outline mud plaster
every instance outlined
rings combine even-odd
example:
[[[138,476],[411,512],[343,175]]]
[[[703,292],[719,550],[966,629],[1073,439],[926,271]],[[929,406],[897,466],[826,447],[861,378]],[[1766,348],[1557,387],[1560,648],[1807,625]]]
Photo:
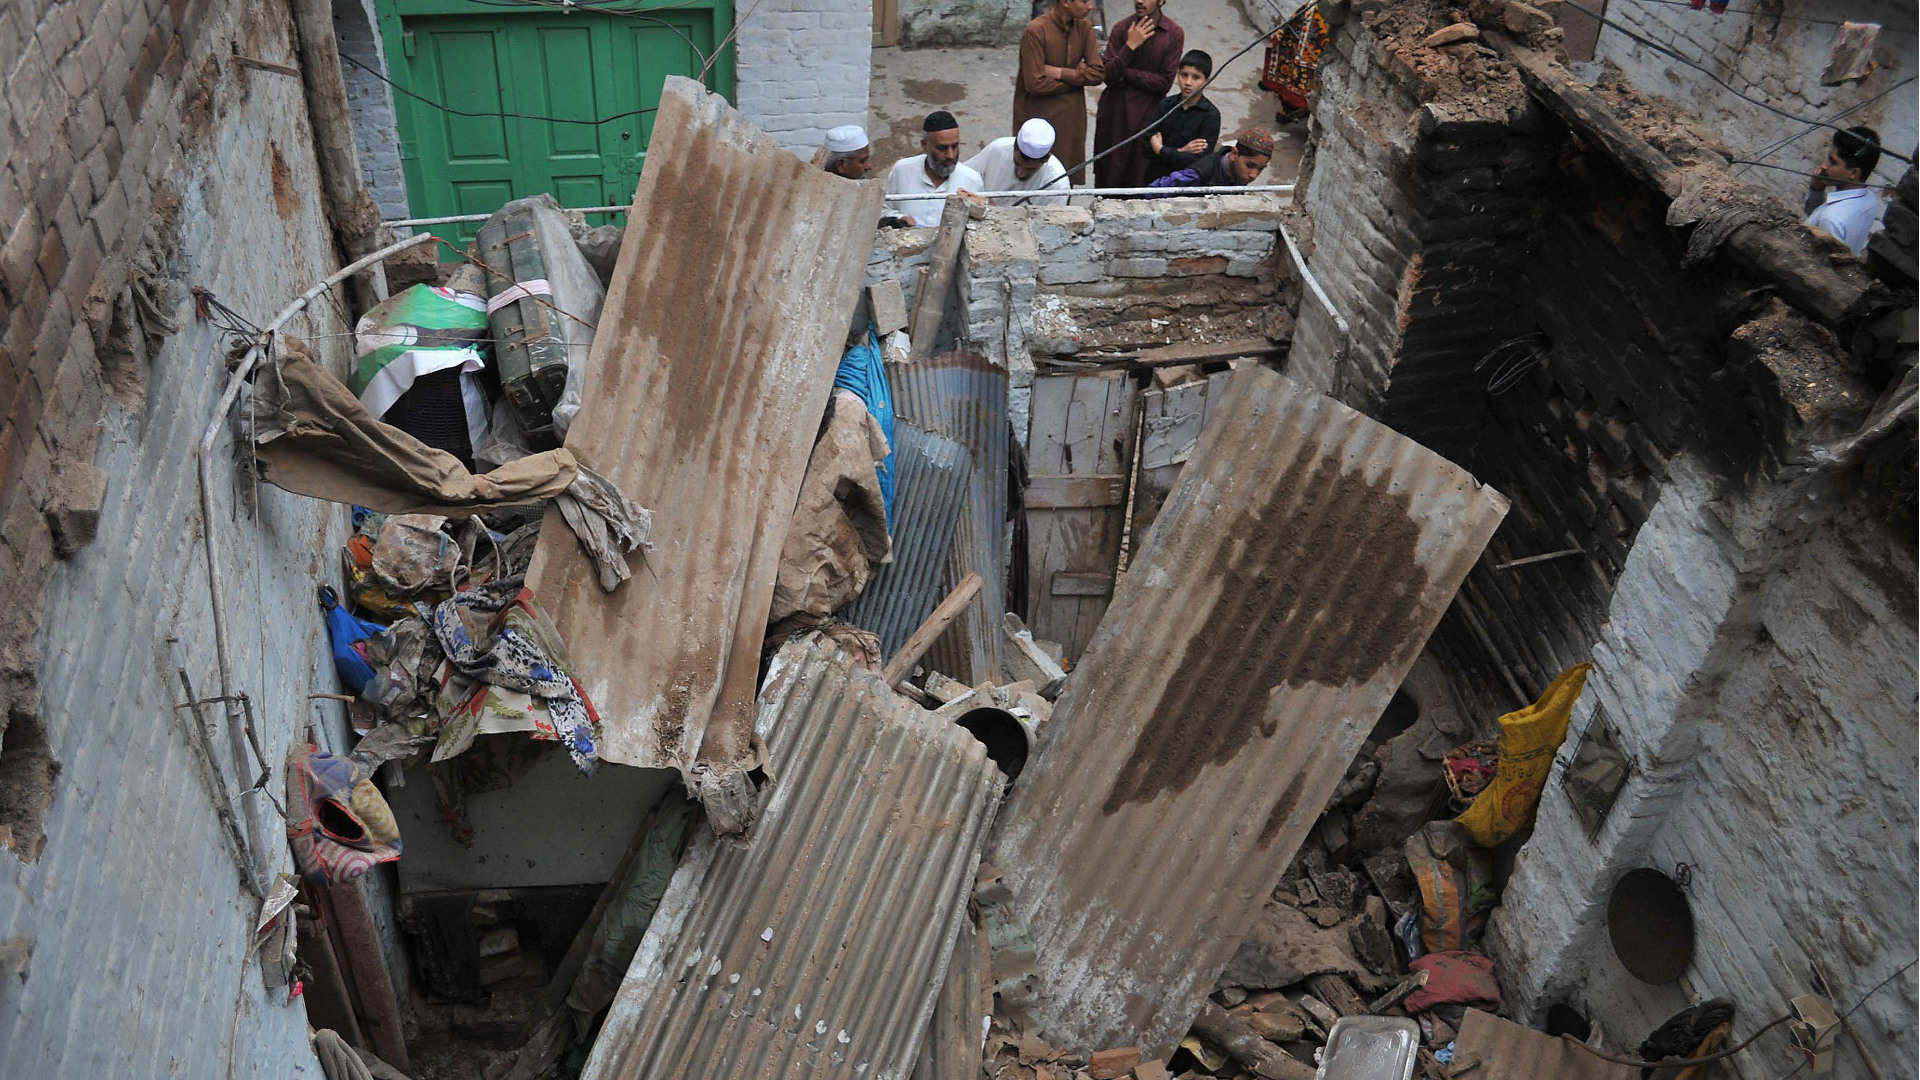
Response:
[[[1268,711],[1272,688],[1352,684],[1370,679],[1408,640],[1417,624],[1427,578],[1415,559],[1420,533],[1407,495],[1369,484],[1358,472],[1327,473],[1338,467],[1323,456],[1302,453],[1272,487],[1265,505],[1243,509],[1220,533],[1238,540],[1220,545],[1206,574],[1221,582],[1203,633],[1189,638],[1175,674],[1138,737],[1103,806],[1104,813],[1189,787],[1206,766],[1232,760],[1253,737],[1272,738],[1278,722]],[[1274,813],[1284,818],[1289,796]]]

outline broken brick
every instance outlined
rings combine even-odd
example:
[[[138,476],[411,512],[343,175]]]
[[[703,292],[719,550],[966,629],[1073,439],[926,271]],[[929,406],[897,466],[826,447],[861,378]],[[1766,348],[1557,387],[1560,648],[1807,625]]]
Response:
[[[1092,1055],[1087,1071],[1092,1080],[1116,1080],[1127,1075],[1142,1062],[1144,1055],[1142,1048],[1136,1046],[1099,1051]]]

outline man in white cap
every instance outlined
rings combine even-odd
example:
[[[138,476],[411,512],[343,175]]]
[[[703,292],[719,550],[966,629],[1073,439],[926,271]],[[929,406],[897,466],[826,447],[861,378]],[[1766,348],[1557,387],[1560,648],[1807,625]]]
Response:
[[[870,144],[866,132],[859,125],[841,125],[828,131],[823,145],[827,153],[824,165],[826,171],[851,180],[864,179],[872,169]]]
[[[1017,135],[999,138],[989,143],[965,164],[980,174],[987,191],[1059,191],[1058,195],[1002,196],[991,200],[994,205],[1066,205],[1070,186],[1064,167],[1052,153],[1056,132],[1047,120],[1035,116],[1022,124]]]
[[[949,194],[961,191],[974,192],[986,190],[978,173],[959,160],[960,131],[957,119],[949,111],[939,110],[928,115],[923,124],[922,154],[900,159],[890,170],[887,188],[887,195]],[[891,203],[891,208],[916,227],[934,227],[940,224],[945,202],[943,198],[903,200]]]

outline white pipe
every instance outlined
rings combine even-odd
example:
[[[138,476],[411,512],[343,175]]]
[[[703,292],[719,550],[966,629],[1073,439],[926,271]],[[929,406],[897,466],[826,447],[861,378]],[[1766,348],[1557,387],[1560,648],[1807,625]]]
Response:
[[[1060,195],[1085,195],[1100,196],[1133,195],[1179,196],[1254,193],[1291,193],[1296,187],[1292,184],[1193,187],[1189,188],[1156,188],[1136,187],[1114,188],[1030,189],[972,193],[983,198],[1008,198],[1021,196]],[[435,226],[488,220],[492,214],[467,214],[436,217],[398,219],[383,222],[391,228]],[[945,199],[952,193],[886,195],[886,201],[893,202]],[[632,207],[623,205],[580,208],[577,212],[587,214],[628,212]]]
[[[1305,259],[1290,232],[1282,222],[1279,227],[1279,232],[1285,243],[1293,262],[1314,296],[1335,321],[1337,326],[1344,339],[1351,340],[1351,329],[1346,319],[1341,316],[1317,279],[1310,270]]]
[[[237,787],[241,788],[241,809],[250,849],[249,860],[258,895],[265,895],[269,872],[259,816],[259,794],[247,780],[249,752],[246,730],[247,718],[235,692],[233,667],[224,612],[224,583],[212,502],[211,453],[215,440],[246,379],[258,363],[264,340],[329,288],[393,254],[432,240],[432,234],[424,233],[385,247],[353,262],[311,288],[277,314],[234,369],[198,445],[196,457],[205,552],[217,659]]]

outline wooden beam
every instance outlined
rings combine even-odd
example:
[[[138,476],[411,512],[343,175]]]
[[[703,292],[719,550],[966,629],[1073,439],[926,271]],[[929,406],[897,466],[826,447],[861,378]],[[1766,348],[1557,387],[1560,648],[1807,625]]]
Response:
[[[925,275],[920,282],[909,324],[911,362],[921,362],[931,357],[940,325],[945,318],[961,248],[970,214],[968,203],[964,199],[950,198],[945,201],[938,233],[931,250]]]
[[[1266,1080],[1314,1080],[1317,1071],[1259,1036],[1251,1027],[1228,1013],[1213,1001],[1207,1000],[1192,1026],[1193,1030],[1218,1047],[1234,1060]]]
[[[889,662],[883,672],[883,679],[891,687],[897,687],[911,672],[916,663],[947,628],[964,610],[983,585],[983,580],[978,573],[969,572],[913,633],[902,647]]]
[[[1108,370],[1122,370],[1214,362],[1243,358],[1283,355],[1289,347],[1288,341],[1277,342],[1264,337],[1215,343],[1199,342],[1174,344],[1128,353],[1103,353],[1047,358],[1041,362],[1043,367],[1056,371],[1075,373]]]

